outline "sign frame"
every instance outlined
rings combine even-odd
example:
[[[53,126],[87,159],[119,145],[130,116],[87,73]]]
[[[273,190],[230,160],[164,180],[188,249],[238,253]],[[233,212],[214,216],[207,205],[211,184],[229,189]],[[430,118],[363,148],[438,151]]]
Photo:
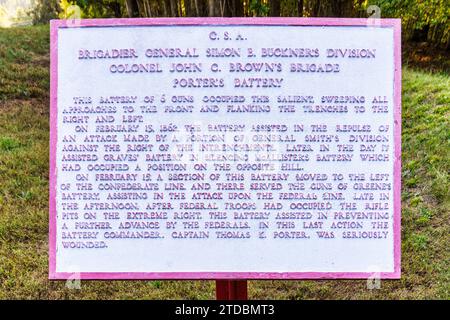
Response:
[[[56,280],[72,279],[101,280],[147,280],[151,279],[218,280],[245,279],[278,279],[283,280],[292,279],[367,279],[371,278],[394,279],[399,279],[401,275],[401,19],[327,18],[270,18],[146,18],[100,19],[56,20],[50,21],[50,134],[49,199],[49,279]],[[393,192],[394,197],[393,238],[393,251],[394,271],[377,273],[369,272],[83,272],[77,273],[57,272],[56,266],[57,216],[56,196],[57,178],[56,174],[57,130],[58,44],[58,29],[63,28],[109,27],[144,26],[174,26],[182,26],[228,25],[259,26],[316,26],[320,27],[331,26],[385,28],[393,28],[394,82],[393,87],[394,141]]]

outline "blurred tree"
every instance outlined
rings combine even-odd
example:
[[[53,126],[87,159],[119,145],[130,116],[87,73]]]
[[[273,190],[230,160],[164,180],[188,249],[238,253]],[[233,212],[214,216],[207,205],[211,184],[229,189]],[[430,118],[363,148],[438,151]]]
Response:
[[[381,17],[402,17],[404,38],[410,40],[427,41],[448,49],[450,44],[450,0],[445,0],[64,0],[67,4],[80,6],[83,18],[124,17],[191,17],[214,16],[229,17],[260,16],[341,17],[368,17],[372,15],[366,11],[370,5],[377,5],[380,9]],[[34,23],[41,23],[57,17],[65,2],[57,0],[36,0],[36,5],[31,13]]]
[[[253,16],[257,17],[266,16],[269,14],[270,9],[266,2],[262,0],[250,0],[250,3],[249,8],[252,15]]]
[[[306,1],[311,16],[316,17],[353,17],[353,10],[354,0],[335,0],[331,1],[315,0]]]
[[[270,16],[274,17],[278,17],[280,16],[280,12],[281,4],[280,0],[270,0]]]
[[[138,17],[140,16],[139,11],[137,0],[125,0],[128,17],[132,18],[134,17]]]

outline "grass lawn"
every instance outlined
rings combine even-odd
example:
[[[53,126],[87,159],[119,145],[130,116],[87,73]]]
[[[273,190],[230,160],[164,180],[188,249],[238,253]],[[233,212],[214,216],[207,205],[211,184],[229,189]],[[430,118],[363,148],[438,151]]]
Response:
[[[82,281],[78,290],[64,281],[48,281],[48,174],[49,130],[49,26],[39,26],[14,29],[0,29],[0,299],[203,299],[214,298],[214,281]],[[445,73],[430,73],[413,69],[405,66],[403,70],[403,125],[402,254],[402,280],[381,281],[381,289],[368,290],[366,280],[304,281],[249,281],[249,299],[392,299],[418,299],[433,298],[450,299],[450,199],[449,195],[450,149],[450,75]]]

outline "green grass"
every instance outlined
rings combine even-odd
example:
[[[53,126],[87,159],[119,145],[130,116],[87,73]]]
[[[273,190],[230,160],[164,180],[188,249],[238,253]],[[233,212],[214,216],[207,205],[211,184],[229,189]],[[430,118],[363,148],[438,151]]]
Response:
[[[81,281],[79,291],[76,283],[67,285],[65,281],[48,281],[48,206],[49,72],[48,68],[49,34],[48,26],[13,29],[0,29],[0,299],[24,298],[29,299],[155,299],[203,299],[214,298],[214,281]],[[389,299],[393,298],[408,299],[450,299],[450,262],[449,258],[450,230],[449,176],[450,168],[450,75],[442,73],[433,74],[405,68],[403,72],[403,126],[402,253],[402,279],[381,282],[381,289],[368,290],[365,280],[305,281],[249,281],[249,297],[253,299]]]

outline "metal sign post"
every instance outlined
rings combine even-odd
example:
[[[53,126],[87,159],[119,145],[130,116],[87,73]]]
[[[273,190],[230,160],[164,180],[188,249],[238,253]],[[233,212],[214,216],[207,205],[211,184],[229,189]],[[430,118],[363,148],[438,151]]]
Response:
[[[216,280],[216,300],[247,300],[248,298],[247,280]]]

